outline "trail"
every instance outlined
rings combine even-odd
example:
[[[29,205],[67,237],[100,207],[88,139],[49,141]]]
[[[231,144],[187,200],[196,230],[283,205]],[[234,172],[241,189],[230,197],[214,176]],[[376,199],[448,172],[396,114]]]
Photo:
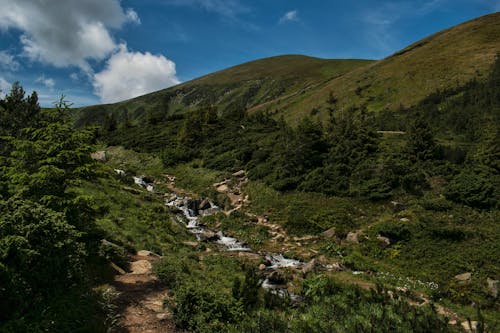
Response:
[[[168,290],[164,286],[152,272],[152,263],[160,258],[154,255],[136,255],[130,257],[130,265],[131,271],[124,274],[116,275],[112,284],[116,289],[119,295],[115,302],[118,307],[118,311],[120,315],[117,327],[112,331],[119,333],[178,333],[182,332],[176,329],[169,311],[163,307],[164,300],[169,298]]]

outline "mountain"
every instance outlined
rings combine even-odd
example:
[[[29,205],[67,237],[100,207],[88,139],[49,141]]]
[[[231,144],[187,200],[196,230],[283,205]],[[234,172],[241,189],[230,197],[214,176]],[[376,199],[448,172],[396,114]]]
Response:
[[[250,113],[258,110],[269,111],[294,123],[308,113],[320,118],[325,117],[330,94],[336,98],[341,109],[364,106],[368,111],[396,110],[400,108],[413,106],[432,92],[457,87],[473,79],[482,80],[488,76],[488,71],[500,49],[500,13],[494,13],[458,25],[416,42],[386,58],[378,61],[362,60],[328,60],[296,55],[280,56],[249,62],[190,81],[180,85],[122,102],[109,105],[99,105],[80,109],[76,116],[78,124],[99,123],[103,121],[106,112],[112,112],[120,119],[126,117],[133,122],[143,120],[148,112],[172,115],[194,110],[207,105],[216,105],[220,113],[247,109]]]
[[[173,87],[115,104],[94,106],[83,108],[78,112],[78,123],[92,123],[102,121],[105,114],[101,111],[114,112],[120,120],[127,113],[130,118],[138,121],[146,117],[148,112],[165,112],[171,115],[192,111],[207,105],[216,105],[222,113],[258,107],[270,102],[279,103],[280,99],[303,94],[308,91],[316,89],[332,79],[343,75],[358,67],[362,67],[374,61],[368,60],[347,59],[335,60],[329,60],[297,55],[284,55],[253,61],[226,69]]]

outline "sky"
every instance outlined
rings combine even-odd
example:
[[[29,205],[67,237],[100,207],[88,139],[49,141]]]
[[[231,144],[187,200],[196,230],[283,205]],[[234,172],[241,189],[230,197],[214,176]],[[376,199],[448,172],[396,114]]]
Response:
[[[348,58],[381,59],[422,38],[446,28],[489,13],[500,11],[500,0],[323,0],[70,0],[0,0],[0,96],[8,92],[12,83],[18,80],[27,92],[37,91],[42,106],[50,106],[62,96],[75,106],[117,102],[175,85],[218,70],[256,59],[283,54],[300,54],[323,58]]]

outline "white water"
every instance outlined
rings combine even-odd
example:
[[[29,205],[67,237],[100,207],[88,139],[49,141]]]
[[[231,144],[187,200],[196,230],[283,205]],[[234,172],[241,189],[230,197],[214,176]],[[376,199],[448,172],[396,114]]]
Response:
[[[271,263],[270,269],[271,268],[281,268],[292,267],[290,268],[298,267],[304,264],[302,262],[298,260],[286,258],[281,254],[270,254],[266,256],[266,259],[270,261]]]

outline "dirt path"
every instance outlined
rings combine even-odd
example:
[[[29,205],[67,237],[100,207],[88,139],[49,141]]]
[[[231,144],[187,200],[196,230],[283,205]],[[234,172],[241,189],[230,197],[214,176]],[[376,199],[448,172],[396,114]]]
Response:
[[[119,333],[179,333],[180,331],[175,328],[171,315],[167,309],[164,310],[163,301],[169,298],[168,290],[165,287],[152,272],[152,263],[160,258],[156,256],[148,255],[137,255],[131,257],[130,266],[131,272],[115,276],[113,284],[119,294],[115,302],[118,307],[119,318],[118,325],[113,331]]]

